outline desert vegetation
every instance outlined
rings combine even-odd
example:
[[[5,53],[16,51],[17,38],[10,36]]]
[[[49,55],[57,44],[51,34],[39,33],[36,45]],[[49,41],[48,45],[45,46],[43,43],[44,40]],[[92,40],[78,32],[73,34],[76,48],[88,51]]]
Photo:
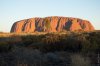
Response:
[[[96,66],[96,61],[92,56],[97,53],[100,52],[100,31],[86,32],[81,32],[75,31],[77,32],[68,32],[50,33],[28,33],[30,34],[22,33],[19,34],[15,33],[1,33],[0,36],[0,66]]]
[[[51,28],[50,24],[50,20],[46,18],[45,17],[44,22],[45,31],[49,32]]]

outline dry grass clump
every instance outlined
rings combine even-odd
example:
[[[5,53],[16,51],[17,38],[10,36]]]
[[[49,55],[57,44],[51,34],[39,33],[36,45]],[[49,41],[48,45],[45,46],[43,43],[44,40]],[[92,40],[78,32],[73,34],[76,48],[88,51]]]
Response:
[[[80,54],[73,54],[71,55],[72,63],[71,61],[71,66],[91,66],[90,59],[88,57],[84,57]]]

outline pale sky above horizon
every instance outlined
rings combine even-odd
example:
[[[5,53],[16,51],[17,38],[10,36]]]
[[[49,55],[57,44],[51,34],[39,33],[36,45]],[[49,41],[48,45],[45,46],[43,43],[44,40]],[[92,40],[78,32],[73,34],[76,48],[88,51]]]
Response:
[[[9,32],[13,23],[20,20],[25,19],[36,17],[41,17],[54,16],[58,16],[73,17],[79,18],[87,20],[89,20],[95,28],[95,29],[100,30],[100,0],[0,0],[0,31],[5,32]]]

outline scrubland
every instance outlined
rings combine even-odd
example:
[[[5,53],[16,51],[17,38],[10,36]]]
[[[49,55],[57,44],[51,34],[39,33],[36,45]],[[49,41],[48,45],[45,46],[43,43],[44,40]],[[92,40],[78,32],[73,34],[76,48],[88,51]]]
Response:
[[[92,32],[69,32],[45,33],[44,32],[38,33],[40,32],[32,33],[0,33],[0,66],[96,66],[96,58],[93,58],[96,53],[100,52],[100,31],[94,31]]]

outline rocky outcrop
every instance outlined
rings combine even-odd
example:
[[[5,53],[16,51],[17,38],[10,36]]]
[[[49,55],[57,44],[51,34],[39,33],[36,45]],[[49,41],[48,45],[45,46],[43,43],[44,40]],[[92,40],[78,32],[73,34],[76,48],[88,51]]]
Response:
[[[15,22],[12,27],[11,30],[11,32],[15,32],[19,33],[24,32],[37,32],[35,31],[42,32],[54,32],[69,31],[81,31],[79,30],[86,31],[93,31],[94,29],[94,28],[90,22],[86,20],[83,20],[78,18],[66,17],[62,17],[55,16],[51,17],[39,18],[32,18],[19,21]]]

